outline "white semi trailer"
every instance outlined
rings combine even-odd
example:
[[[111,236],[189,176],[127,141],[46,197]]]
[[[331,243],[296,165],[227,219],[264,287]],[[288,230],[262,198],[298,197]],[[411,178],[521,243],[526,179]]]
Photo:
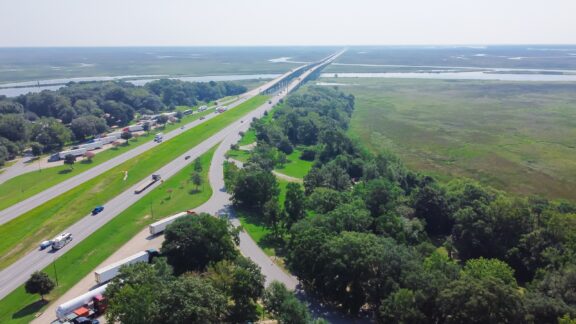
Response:
[[[98,295],[102,295],[105,291],[107,284],[106,284],[88,292],[71,300],[60,305],[56,310],[56,315],[58,319],[62,320],[66,320],[66,316],[72,312],[80,307],[89,303]]]
[[[68,155],[78,156],[81,156],[85,154],[87,150],[84,148],[80,148],[76,149],[64,151],[59,152],[58,157],[61,159],[66,159],[64,158]]]
[[[89,151],[90,150],[99,149],[103,147],[103,143],[98,139],[93,142],[80,145],[79,144],[79,149],[85,149]]]
[[[186,215],[193,215],[197,214],[193,211],[189,210],[188,211],[179,213],[169,217],[165,218],[150,225],[149,224],[149,228],[150,234],[155,235],[160,233],[164,231],[168,225],[172,223],[177,219]]]
[[[117,276],[119,271],[122,266],[127,265],[144,262],[150,262],[153,256],[158,254],[157,250],[151,249],[149,250],[140,252],[102,268],[95,271],[95,278],[97,283],[100,284],[107,282]]]

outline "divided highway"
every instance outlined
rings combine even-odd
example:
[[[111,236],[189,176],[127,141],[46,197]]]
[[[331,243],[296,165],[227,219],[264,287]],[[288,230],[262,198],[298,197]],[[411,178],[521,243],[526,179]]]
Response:
[[[29,198],[0,211],[0,225],[1,225],[37,207],[62,194],[85,182],[90,180],[118,165],[145,152],[159,144],[151,141],[118,156],[94,167],[80,174],[51,187]],[[273,80],[258,88],[242,94],[236,102],[229,105],[228,107],[233,108],[248,100],[273,86],[296,71],[306,67],[302,66]],[[216,114],[210,114],[203,120],[196,120],[185,125],[185,130],[192,128],[216,116]],[[176,129],[164,135],[164,142],[182,133],[182,130]]]
[[[32,251],[4,270],[0,274],[0,298],[4,298],[9,293],[27,280],[32,272],[44,268],[68,250],[80,242],[131,205],[144,195],[134,195],[134,190],[148,179],[145,179],[106,203],[106,211],[96,216],[88,215],[64,231],[73,233],[74,240],[63,248],[55,253],[44,251]],[[247,129],[250,124],[236,121],[155,172],[153,174],[160,174],[164,178],[169,178],[190,163],[194,158],[198,157],[217,144],[237,137],[239,131]],[[270,109],[289,92],[295,89],[313,73],[331,62],[345,51],[341,51],[328,57],[311,67],[298,78],[290,83],[285,91],[280,92],[279,96],[274,96],[269,103],[264,104],[241,118],[249,121],[255,117],[259,117],[266,111]],[[242,96],[240,102],[244,101],[264,90],[273,86],[279,81],[294,72],[294,70],[269,83]],[[222,194],[221,198],[210,199],[206,208],[212,210],[226,208],[229,199]],[[212,181],[216,177],[221,177],[218,170],[211,167],[209,176]],[[94,169],[87,171],[89,178],[83,180],[77,184],[95,177],[90,172]],[[156,183],[151,186],[150,190],[161,184]],[[269,278],[275,275],[265,273]],[[192,159],[188,160],[184,158],[189,155]],[[299,67],[298,70],[306,67]],[[60,193],[55,192],[54,196]],[[71,188],[67,188],[62,193]],[[291,288],[295,284],[290,284]]]

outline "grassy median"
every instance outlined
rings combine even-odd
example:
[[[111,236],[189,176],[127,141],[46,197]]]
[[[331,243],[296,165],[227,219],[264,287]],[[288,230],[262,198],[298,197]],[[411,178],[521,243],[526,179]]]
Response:
[[[182,125],[193,121],[213,111],[206,111],[198,114],[183,116],[181,123],[167,124],[164,128],[152,130],[149,134],[134,138],[129,141],[129,145],[121,145],[115,148],[108,149],[96,155],[91,162],[81,161],[75,164],[73,170],[64,165],[46,168],[34,168],[31,164],[30,168],[34,170],[8,180],[0,185],[0,211],[45,190],[51,187],[107,161],[141,145],[154,139],[154,133],[159,131],[168,132],[178,128]],[[188,110],[192,107],[186,107]],[[30,163],[35,164],[35,162]]]
[[[259,96],[249,100],[233,109],[191,129],[176,137],[140,155],[113,168],[99,176],[80,185],[21,216],[7,223],[0,226],[0,253],[3,257],[0,261],[0,269],[5,268],[19,258],[26,252],[36,248],[37,244],[43,240],[54,236],[88,214],[95,205],[103,205],[115,196],[126,190],[150,174],[208,138],[249,112],[260,106],[267,100],[267,96]],[[123,181],[124,171],[128,171],[128,179]]]
[[[212,194],[207,175],[214,152],[217,146],[200,157],[203,168],[202,173],[203,183],[198,189],[189,181],[190,175],[193,171],[193,162],[166,181],[159,187],[152,190],[141,199],[62,256],[56,262],[59,286],[46,298],[50,301],[54,301],[92,271],[102,262],[116,251],[133,237],[147,225],[157,220],[184,210],[194,208],[207,201]],[[41,302],[39,296],[26,294],[22,285],[13,292],[0,301],[0,323],[28,323],[33,319],[35,314],[46,308],[47,304]],[[42,270],[54,279],[54,263]]]

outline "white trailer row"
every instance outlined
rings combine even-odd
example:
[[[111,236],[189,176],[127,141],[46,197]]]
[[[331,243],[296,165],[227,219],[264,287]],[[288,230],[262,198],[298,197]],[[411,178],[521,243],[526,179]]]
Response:
[[[79,145],[78,148],[81,149],[85,149],[88,151],[102,148],[104,144],[99,140],[94,140],[93,142]]]
[[[98,284],[102,284],[111,280],[118,275],[119,271],[122,266],[127,265],[144,262],[150,262],[152,257],[152,251],[143,251],[138,253],[121,260],[102,268],[95,271],[95,279]]]
[[[197,214],[193,211],[189,210],[188,211],[179,213],[169,217],[165,218],[150,225],[149,226],[149,230],[151,235],[155,235],[160,233],[164,231],[168,225],[172,223],[179,218],[180,218],[187,215],[193,215]]]
[[[79,149],[75,149],[63,151],[59,152],[58,155],[59,159],[64,159],[67,155],[71,155],[75,156],[75,157],[84,155],[87,151],[87,149],[83,148],[77,148]]]
[[[67,315],[82,306],[91,302],[93,298],[98,295],[102,295],[106,290],[107,284],[106,284],[88,292],[69,301],[62,304],[57,308],[56,313],[57,318],[61,320],[65,320]]]
[[[137,125],[132,125],[124,128],[123,131],[126,132],[132,132],[143,131],[144,129],[143,125],[139,124],[135,124]]]

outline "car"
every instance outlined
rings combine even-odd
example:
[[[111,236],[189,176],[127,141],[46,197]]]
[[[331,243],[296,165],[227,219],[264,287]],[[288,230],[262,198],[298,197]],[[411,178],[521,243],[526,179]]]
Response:
[[[188,156],[185,156],[185,160],[191,159],[190,158],[189,154]]]
[[[99,206],[95,207],[92,211],[92,215],[94,215],[98,214],[104,210],[104,207],[102,206]]]
[[[206,118],[203,116],[198,119],[203,120]]]
[[[43,250],[48,247],[52,245],[53,241],[51,240],[46,240],[41,243],[39,247],[40,247],[40,250]]]
[[[184,126],[181,126],[180,129],[183,130],[184,128]]]

